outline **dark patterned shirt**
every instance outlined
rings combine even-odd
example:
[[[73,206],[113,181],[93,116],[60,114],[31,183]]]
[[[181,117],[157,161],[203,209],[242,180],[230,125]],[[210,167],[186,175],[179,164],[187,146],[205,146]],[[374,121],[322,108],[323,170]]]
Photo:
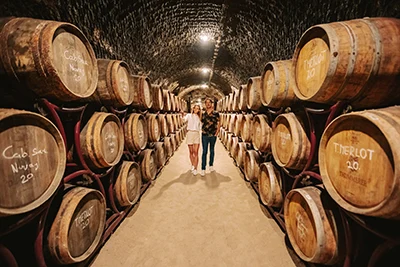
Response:
[[[202,118],[202,124],[203,122],[202,129],[202,134],[206,136],[213,136],[216,134],[219,120],[219,113],[215,111],[214,111],[210,114],[207,113],[207,111],[203,113]]]

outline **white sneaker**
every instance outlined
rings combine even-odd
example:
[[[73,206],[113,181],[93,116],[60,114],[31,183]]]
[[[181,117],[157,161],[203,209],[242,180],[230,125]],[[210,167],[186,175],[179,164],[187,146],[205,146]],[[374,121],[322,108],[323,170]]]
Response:
[[[192,172],[196,169],[195,168],[194,166],[191,166],[191,170]]]
[[[195,168],[192,172],[193,175],[196,176],[198,174],[196,169]]]
[[[201,170],[201,174],[200,172],[201,176],[205,176],[205,170]]]
[[[209,170],[211,172],[215,171],[212,165],[211,167],[210,165]]]

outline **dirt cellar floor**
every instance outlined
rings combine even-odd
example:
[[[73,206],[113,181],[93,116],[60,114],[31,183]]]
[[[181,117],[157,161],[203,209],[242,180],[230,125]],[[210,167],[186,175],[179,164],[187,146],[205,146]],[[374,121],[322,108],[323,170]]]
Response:
[[[221,143],[217,140],[214,166],[215,172],[207,173],[204,177],[191,175],[187,144],[184,141],[153,183],[143,195],[138,203],[102,248],[91,266],[96,267],[170,266],[231,266],[253,266],[278,267],[305,266],[285,243],[285,235],[276,223],[259,203],[258,197],[249,184],[245,182],[240,171],[234,164],[232,159]]]

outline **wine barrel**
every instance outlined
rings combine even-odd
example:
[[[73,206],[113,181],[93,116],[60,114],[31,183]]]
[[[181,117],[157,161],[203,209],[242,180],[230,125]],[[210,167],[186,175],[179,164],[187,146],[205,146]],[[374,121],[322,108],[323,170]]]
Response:
[[[132,205],[136,203],[140,196],[140,192],[142,184],[142,180],[141,173],[139,166],[136,162],[124,161],[117,171],[115,184],[114,187],[114,191],[115,197],[119,206],[123,207],[127,207]]]
[[[179,129],[178,119],[178,115],[177,114],[173,114],[172,117],[173,122],[175,131],[178,131]]]
[[[252,140],[252,133],[253,115],[251,114],[247,114],[243,116],[243,117],[241,125],[241,131],[240,129],[241,135],[241,136],[244,142],[251,142]]]
[[[245,155],[244,161],[245,179],[249,181],[258,182],[260,174],[260,166],[259,166],[261,162],[260,154],[255,150],[247,150],[246,154]]]
[[[165,114],[159,114],[158,116],[160,127],[160,136],[163,137],[167,136],[169,133],[167,121],[166,116]]]
[[[168,90],[163,89],[162,91],[163,93],[163,110],[166,111],[170,111],[172,110],[171,105],[171,100],[170,95]]]
[[[124,132],[125,142],[126,148],[130,151],[139,152],[145,148],[148,140],[148,132],[147,123],[145,118],[142,114],[131,113],[125,122],[124,127]]]
[[[236,117],[234,129],[234,132],[235,136],[241,136],[241,130],[243,118],[244,117],[243,114],[237,114]]]
[[[228,132],[226,131],[224,131],[221,142],[222,142],[222,143],[226,148],[227,142]]]
[[[164,142],[157,142],[154,144],[155,158],[156,164],[159,169],[163,167],[166,161],[166,155]]]
[[[177,107],[176,106],[176,98],[174,94],[172,92],[168,91],[168,92],[170,96],[171,107],[171,111],[176,111]]]
[[[226,148],[229,152],[230,151],[232,140],[233,135],[232,133],[228,133],[227,136],[226,144]]]
[[[220,131],[219,132],[218,137],[221,141],[222,143],[222,138],[224,134],[225,131],[223,127],[220,127]]]
[[[88,166],[94,169],[99,169],[113,166],[118,163],[123,154],[124,144],[124,133],[120,121],[116,115],[109,113],[99,112],[95,112],[81,131],[80,134],[80,143],[83,157]]]
[[[168,127],[169,133],[173,133],[176,130],[175,127],[174,121],[173,114],[166,114],[166,119]]]
[[[244,166],[245,159],[247,151],[251,149],[251,143],[241,142],[239,142],[239,145],[237,155],[237,163],[239,167],[243,168]]]
[[[322,135],[319,151],[319,162],[321,175],[325,186],[328,192],[341,207],[354,213],[391,219],[400,219],[400,194],[399,157],[397,150],[400,140],[400,106],[350,113],[340,116],[330,123]]]
[[[298,170],[302,170],[305,166],[309,157],[311,148],[311,144],[306,132],[302,120],[293,113],[286,113],[278,116],[273,123],[272,142],[271,144],[273,157],[279,166]]]
[[[96,89],[98,78],[98,72],[95,54],[90,44],[82,32],[75,26],[69,23],[27,18],[13,18],[0,19],[0,79],[11,79],[18,88],[28,88],[37,95],[59,102],[78,100],[91,96]]]
[[[343,246],[340,228],[338,228],[339,223],[336,208],[337,208],[326,193],[322,193],[319,188],[309,186],[302,188],[290,190],[284,201],[284,216],[287,235],[297,255],[305,261],[315,263],[326,265],[334,265],[340,260],[341,256],[339,248]]]
[[[56,263],[64,265],[81,262],[90,257],[100,243],[105,226],[106,218],[106,205],[104,196],[97,190],[81,187],[75,187],[66,193],[63,197],[62,203],[52,224],[47,238],[48,242],[48,250],[52,258]]]
[[[157,172],[157,167],[155,155],[154,150],[150,149],[146,149],[142,151],[141,151],[137,158],[137,159],[140,164],[140,168],[142,177],[142,181],[145,183],[155,179]]]
[[[158,142],[160,138],[161,134],[160,129],[160,124],[158,118],[159,117],[155,114],[152,114],[148,113],[147,115],[146,113],[146,118],[148,129],[148,141],[151,142]]]
[[[153,97],[152,102],[153,102],[152,106],[152,110],[155,111],[159,111],[163,110],[164,103],[163,96],[163,90],[162,90],[160,85],[158,85],[152,84],[152,95]]]
[[[240,99],[239,90],[235,89],[233,91],[233,98],[232,111],[235,111],[233,112],[239,111],[239,103]]]
[[[3,184],[0,188],[0,217],[20,214],[28,212],[40,206],[50,198],[58,188],[64,174],[66,159],[66,151],[63,140],[60,133],[53,123],[46,118],[38,114],[30,112],[11,109],[0,109],[0,148],[2,152],[0,173],[2,178]]]
[[[292,72],[296,84],[294,88],[296,96],[300,99],[314,102],[332,104],[339,100],[348,100],[354,107],[361,108],[386,106],[400,102],[400,92],[399,88],[400,80],[400,72],[398,47],[400,47],[400,20],[393,18],[366,18],[316,25],[310,28],[303,34],[296,47],[293,57],[293,65]]]
[[[97,62],[99,76],[96,90],[92,96],[84,101],[94,101],[100,103],[104,105],[118,107],[127,106],[133,103],[134,93],[130,85],[129,77],[130,73],[129,68],[126,62],[118,60],[98,59]]]
[[[271,144],[272,128],[269,126],[268,121],[268,117],[265,115],[260,114],[260,115],[255,116],[253,122],[252,141],[254,149],[259,151],[262,152],[266,152],[270,151]]]
[[[238,141],[239,143],[239,138],[235,136],[232,136],[231,141],[230,147],[229,151],[232,157],[232,158],[236,159],[237,147]]]
[[[137,109],[143,110],[147,110],[151,108],[153,104],[152,87],[150,80],[147,76],[131,75],[130,77],[131,87],[134,93],[134,97],[133,99],[132,106]]]
[[[263,105],[269,107],[274,108],[278,108],[292,106],[298,100],[295,94],[294,89],[295,85],[295,81],[291,73],[292,64],[292,60],[280,60],[282,61],[268,62],[265,67],[262,74],[261,83],[261,101]]]
[[[170,134],[171,146],[173,151],[175,152],[177,148],[177,143],[175,134]]]
[[[248,109],[247,106],[248,97],[247,96],[247,84],[246,84],[239,86],[239,110],[244,111],[246,111]]]
[[[164,145],[166,158],[170,158],[174,153],[171,142],[171,138],[169,137],[165,137],[164,140]]]
[[[235,127],[236,118],[236,114],[231,114],[230,117],[230,119],[228,123],[228,130],[229,132],[234,133]]]
[[[249,78],[246,89],[247,103],[247,108],[253,110],[257,110],[262,106],[260,94],[261,92],[261,76],[256,76],[258,77],[253,77]]]
[[[228,97],[227,95],[228,99],[228,111],[232,112],[233,110],[233,106],[234,102],[233,104],[234,99],[233,97],[233,93],[229,93]]]
[[[259,178],[258,183],[260,198],[263,204],[272,207],[279,208],[283,205],[284,198],[282,190],[282,180],[280,172],[271,162],[265,162],[260,165],[260,174]]]

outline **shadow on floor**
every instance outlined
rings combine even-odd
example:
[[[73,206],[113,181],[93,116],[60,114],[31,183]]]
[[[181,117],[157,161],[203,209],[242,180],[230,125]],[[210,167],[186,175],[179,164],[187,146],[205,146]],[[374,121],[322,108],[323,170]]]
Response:
[[[218,188],[221,183],[226,182],[230,182],[232,179],[230,177],[226,176],[214,171],[214,172],[204,174],[206,175],[202,177],[201,176],[201,180],[204,180],[207,187],[213,189]]]
[[[181,183],[185,185],[189,185],[194,184],[198,181],[200,176],[199,175],[195,176],[189,171],[186,171],[188,172],[182,174],[177,178],[169,182],[160,188],[160,189],[157,195],[156,195],[152,198],[155,199],[160,198],[164,191],[165,191],[172,185],[177,183]]]

